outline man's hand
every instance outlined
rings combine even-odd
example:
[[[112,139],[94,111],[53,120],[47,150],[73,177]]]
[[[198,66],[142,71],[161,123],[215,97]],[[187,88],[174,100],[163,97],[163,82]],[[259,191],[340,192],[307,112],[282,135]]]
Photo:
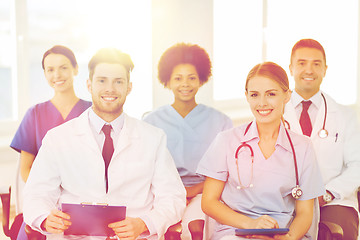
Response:
[[[321,207],[328,203],[329,202],[324,201],[324,196],[319,196],[318,198],[320,208]],[[326,190],[327,193],[325,194],[330,194],[331,198],[331,202],[334,198],[334,197],[332,193]]]
[[[148,231],[146,224],[144,223],[142,219],[138,218],[136,218],[126,217],[126,219],[121,221],[109,224],[108,227],[113,229],[113,230],[118,237],[122,240],[133,240],[137,238],[138,236],[144,232]]]
[[[54,209],[50,214],[43,222],[41,226],[41,228],[46,230],[47,232],[52,233],[61,233],[68,229],[71,224],[70,217],[69,215],[63,212],[56,209]]]

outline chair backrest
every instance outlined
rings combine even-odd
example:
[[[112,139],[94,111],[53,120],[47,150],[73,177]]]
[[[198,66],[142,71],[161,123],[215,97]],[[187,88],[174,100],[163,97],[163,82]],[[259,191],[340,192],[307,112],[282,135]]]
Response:
[[[5,235],[9,237],[10,235],[10,200],[11,192],[11,188],[10,186],[8,192],[1,193],[0,196],[1,196],[2,208],[3,213],[2,216],[2,221],[3,231]]]
[[[16,239],[20,228],[23,221],[23,216],[22,214],[18,214],[15,218],[10,228],[10,210],[11,190],[11,186],[10,186],[8,191],[6,192],[2,192],[0,193],[2,205],[3,212],[2,219],[3,230],[4,234],[12,240]]]
[[[358,209],[359,213],[360,211],[360,187],[358,187],[358,193],[357,191],[358,197],[358,206],[359,204]]]

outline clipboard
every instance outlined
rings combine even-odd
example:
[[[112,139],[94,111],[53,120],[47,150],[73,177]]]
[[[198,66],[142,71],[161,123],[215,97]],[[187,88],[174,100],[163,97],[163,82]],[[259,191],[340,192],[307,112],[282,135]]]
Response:
[[[285,234],[289,232],[289,228],[274,228],[272,229],[235,229],[235,235],[237,236],[256,235],[266,235],[271,236],[279,234]]]
[[[64,231],[64,235],[76,235],[99,236],[113,236],[114,234],[113,230],[107,226],[108,224],[119,221],[124,220],[126,216],[126,206],[109,206],[106,204],[95,204],[97,205],[83,203],[79,204],[74,204],[62,203],[62,211],[70,215],[70,220],[72,224],[68,229]]]

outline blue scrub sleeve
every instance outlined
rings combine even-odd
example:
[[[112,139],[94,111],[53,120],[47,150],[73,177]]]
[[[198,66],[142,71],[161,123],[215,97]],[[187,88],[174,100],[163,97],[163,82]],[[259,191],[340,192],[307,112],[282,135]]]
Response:
[[[13,139],[10,145],[13,149],[19,152],[24,151],[28,152],[35,155],[37,154],[36,136],[35,123],[34,107],[31,107],[26,113]]]
[[[227,157],[227,149],[228,145],[226,140],[226,136],[224,132],[220,132],[217,136],[208,149],[200,161],[196,172],[201,175],[213,178],[222,181],[226,182],[228,178],[228,174]]]

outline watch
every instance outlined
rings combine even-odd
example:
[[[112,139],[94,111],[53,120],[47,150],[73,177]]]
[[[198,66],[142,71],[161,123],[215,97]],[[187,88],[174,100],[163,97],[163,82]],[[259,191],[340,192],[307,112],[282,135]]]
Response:
[[[327,203],[331,202],[333,199],[333,195],[327,191],[326,192],[324,196],[323,194],[323,200]]]

